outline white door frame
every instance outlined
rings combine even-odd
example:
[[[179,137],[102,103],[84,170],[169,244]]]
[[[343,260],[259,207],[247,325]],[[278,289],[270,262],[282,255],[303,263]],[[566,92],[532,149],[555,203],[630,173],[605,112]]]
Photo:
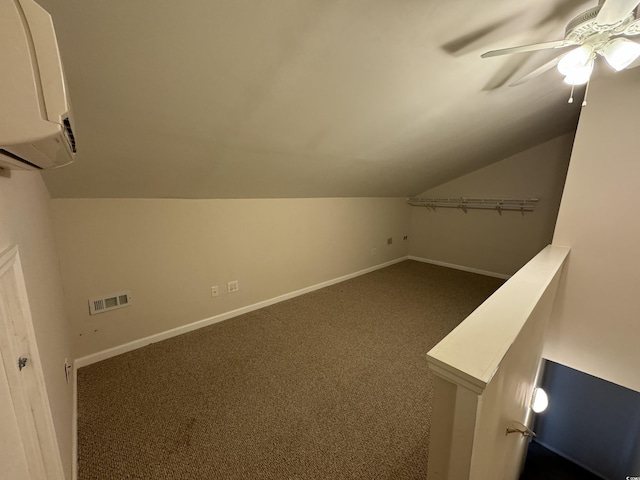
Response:
[[[32,480],[64,480],[64,473],[56,436],[42,368],[36,342],[18,247],[14,246],[0,254],[0,353],[5,364],[7,379]],[[27,358],[26,367],[18,369],[18,360],[21,356]]]

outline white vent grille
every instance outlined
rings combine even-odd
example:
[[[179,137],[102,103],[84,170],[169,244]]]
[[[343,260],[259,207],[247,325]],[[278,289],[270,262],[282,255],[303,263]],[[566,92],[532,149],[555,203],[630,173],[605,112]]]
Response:
[[[91,316],[92,315],[131,305],[132,301],[132,297],[130,291],[126,291],[89,299],[89,308]]]

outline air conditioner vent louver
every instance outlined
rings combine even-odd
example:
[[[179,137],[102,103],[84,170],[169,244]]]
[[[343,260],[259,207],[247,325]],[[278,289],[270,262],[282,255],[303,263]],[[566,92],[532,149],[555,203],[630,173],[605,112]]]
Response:
[[[101,313],[130,305],[132,301],[131,293],[128,291],[89,299],[89,309],[91,315]]]
[[[63,123],[65,134],[65,136],[73,153],[76,153],[76,144],[75,139],[71,125],[71,124],[68,117],[63,118]]]

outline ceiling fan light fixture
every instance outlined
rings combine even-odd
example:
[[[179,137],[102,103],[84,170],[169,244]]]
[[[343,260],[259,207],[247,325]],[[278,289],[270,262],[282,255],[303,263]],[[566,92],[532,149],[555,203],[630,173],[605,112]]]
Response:
[[[592,64],[594,50],[592,46],[588,45],[583,45],[574,49],[562,56],[558,63],[557,68],[560,73],[565,76],[572,76],[578,72],[581,71],[591,63]]]
[[[585,11],[570,21],[566,28],[564,39],[495,50],[484,53],[483,58],[515,53],[564,48],[572,48],[532,71],[510,86],[520,85],[556,67],[559,72],[564,78],[564,82],[573,87],[588,84],[594,68],[594,63],[598,56],[603,56],[607,62],[614,70],[618,71],[631,67],[640,66],[640,40],[632,41],[625,37],[640,37],[640,0],[598,0],[598,6]],[[572,95],[568,103],[573,101]]]
[[[586,84],[589,80],[594,68],[594,61],[595,60],[591,59],[588,64],[583,66],[579,68],[576,68],[565,76],[564,81],[566,83],[573,86],[577,86]]]
[[[607,62],[614,70],[619,71],[624,69],[636,60],[640,55],[640,45],[626,38],[616,38],[605,45],[601,52]]]

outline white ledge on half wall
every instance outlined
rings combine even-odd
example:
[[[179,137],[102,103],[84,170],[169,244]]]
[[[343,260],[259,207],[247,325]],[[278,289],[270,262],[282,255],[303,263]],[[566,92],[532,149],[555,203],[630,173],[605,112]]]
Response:
[[[428,352],[427,357],[430,368],[438,375],[456,384],[461,385],[476,393],[481,394],[496,372],[502,360],[529,318],[541,298],[561,268],[570,250],[568,247],[549,245],[531,260],[438,344]]]

